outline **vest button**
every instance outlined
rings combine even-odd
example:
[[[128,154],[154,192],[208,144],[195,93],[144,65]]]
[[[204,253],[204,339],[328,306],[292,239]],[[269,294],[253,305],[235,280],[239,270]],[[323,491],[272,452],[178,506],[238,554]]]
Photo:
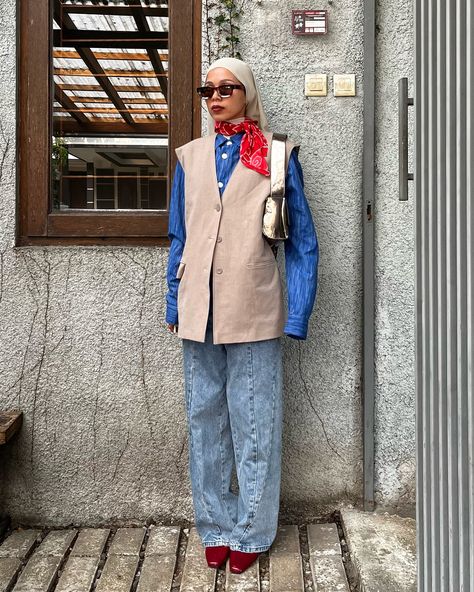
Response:
[[[218,204],[215,206],[215,210],[219,212],[221,208],[220,204]]]
[[[217,242],[220,242],[218,243],[222,242],[222,237],[219,236],[217,239]]]
[[[217,268],[216,271],[217,274],[222,274],[223,272],[222,268]]]

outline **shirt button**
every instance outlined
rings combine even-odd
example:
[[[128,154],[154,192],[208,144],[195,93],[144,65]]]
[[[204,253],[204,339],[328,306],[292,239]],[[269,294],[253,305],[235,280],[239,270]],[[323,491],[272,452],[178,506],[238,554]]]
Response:
[[[220,182],[218,182],[218,187],[221,188],[223,187],[223,182],[218,181]]]
[[[222,154],[222,159],[227,159],[228,155],[225,153]]]
[[[232,143],[233,142],[229,141],[225,144],[228,145],[232,145]]]
[[[220,204],[216,204],[215,209],[215,210],[219,212],[221,208]]]
[[[222,237],[219,236],[217,239],[217,242],[220,242],[218,243],[222,242]]]
[[[222,268],[218,268],[217,270],[216,268],[216,273],[218,274],[222,274],[223,272]]]

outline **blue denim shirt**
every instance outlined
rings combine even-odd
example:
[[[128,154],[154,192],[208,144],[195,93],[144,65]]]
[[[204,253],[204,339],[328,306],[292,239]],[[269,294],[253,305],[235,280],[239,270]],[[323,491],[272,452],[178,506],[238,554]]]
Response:
[[[285,334],[296,339],[307,339],[308,321],[314,305],[317,288],[319,253],[318,241],[309,206],[304,193],[303,174],[295,149],[290,155],[286,179],[286,195],[289,213],[289,237],[284,241],[286,277],[288,298],[288,318],[284,328]],[[186,239],[185,216],[184,171],[178,161],[176,168],[171,192],[168,235],[171,241],[167,272],[168,292],[166,298],[167,305],[166,316],[166,323],[178,324],[177,297],[179,280],[175,277]],[[220,134],[216,135],[215,149],[216,153],[216,168],[219,190],[221,196],[239,159],[240,143],[244,132],[242,132],[228,138]]]

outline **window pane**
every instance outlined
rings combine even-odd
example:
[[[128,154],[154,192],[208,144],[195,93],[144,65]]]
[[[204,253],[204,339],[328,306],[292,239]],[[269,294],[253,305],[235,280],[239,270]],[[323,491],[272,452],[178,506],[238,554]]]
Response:
[[[52,206],[53,210],[86,209],[144,209],[167,210],[168,122],[168,4],[162,1],[144,0],[113,1],[98,0],[93,3],[80,0],[53,0],[53,93]]]

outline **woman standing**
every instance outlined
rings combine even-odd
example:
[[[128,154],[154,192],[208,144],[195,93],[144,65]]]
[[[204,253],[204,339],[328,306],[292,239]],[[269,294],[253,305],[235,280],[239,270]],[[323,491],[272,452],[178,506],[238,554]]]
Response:
[[[317,284],[318,243],[309,207],[303,191],[303,179],[295,145],[286,140],[286,195],[289,212],[289,236],[284,245],[289,314],[285,313],[280,275],[272,249],[261,232],[265,200],[270,193],[270,163],[272,138],[252,71],[246,63],[231,57],[216,60],[208,69],[204,86],[197,89],[209,112],[209,135],[189,142],[176,150],[178,158],[171,195],[169,234],[171,241],[167,275],[168,287],[166,320],[169,329],[182,338],[189,439],[190,472],[196,527],[205,549],[208,566],[218,568],[230,556],[230,571],[241,574],[272,544],[277,532],[280,490],[282,413],[282,363],[281,336],[285,334],[296,339],[306,339],[308,322],[314,304]],[[231,477],[234,460],[239,484],[239,495],[231,492]]]

